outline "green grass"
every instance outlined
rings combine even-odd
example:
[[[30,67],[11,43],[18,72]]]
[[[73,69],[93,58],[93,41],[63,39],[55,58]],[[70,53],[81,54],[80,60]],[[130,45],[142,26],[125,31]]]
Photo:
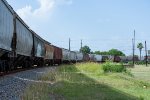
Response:
[[[135,68],[131,69],[132,72],[135,77],[135,78],[145,81],[150,82],[150,66],[146,67],[145,65],[136,65]]]
[[[96,63],[78,63],[80,64],[68,65],[63,65],[59,67],[58,67],[56,71],[52,73],[52,72],[49,73],[40,78],[39,79],[39,80],[43,80],[43,83],[39,83],[33,84],[29,87],[26,90],[22,98],[25,100],[49,100],[53,99],[60,100],[149,100],[150,96],[150,83],[146,80],[144,79],[141,81],[142,76],[139,77],[137,72],[141,71],[141,69],[137,69],[140,67],[135,67],[134,69],[130,69],[132,74],[133,71],[133,76],[130,75],[125,73],[104,73],[104,72],[101,65]],[[145,67],[143,67],[143,71],[150,72],[146,69],[145,71]],[[52,83],[54,84],[49,84]]]
[[[105,73],[106,72],[122,72],[126,71],[126,68],[122,65],[124,64],[118,63],[117,63],[110,61],[106,61],[103,65],[102,63],[102,67]]]

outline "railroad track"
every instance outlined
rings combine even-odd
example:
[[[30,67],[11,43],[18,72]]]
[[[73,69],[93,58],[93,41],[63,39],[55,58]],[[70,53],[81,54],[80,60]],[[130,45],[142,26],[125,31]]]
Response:
[[[49,73],[47,72],[53,71],[57,68],[55,67],[41,67],[43,68],[30,69],[26,70],[22,69],[21,72],[16,72],[18,71],[12,72],[4,76],[1,76],[0,79],[0,100],[21,100],[21,97],[23,93],[26,88],[26,87],[35,82],[40,82],[39,78],[44,74]]]
[[[2,72],[0,73],[0,77],[7,75],[13,74],[19,72],[29,70],[32,68],[28,69],[19,69],[7,72]]]
[[[0,72],[0,77],[7,75],[8,75],[20,72],[34,69],[39,68],[43,68],[48,67],[46,66],[44,67],[37,67],[25,68],[18,68],[18,69],[7,72]]]

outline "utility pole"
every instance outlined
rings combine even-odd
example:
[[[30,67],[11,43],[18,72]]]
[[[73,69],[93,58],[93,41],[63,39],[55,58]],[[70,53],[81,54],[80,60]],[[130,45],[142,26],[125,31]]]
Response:
[[[69,37],[69,51],[71,51],[71,46],[70,48],[71,41]]]
[[[134,32],[134,38],[132,39],[133,49],[133,67],[135,64],[135,29]]]
[[[133,67],[134,65],[134,39],[132,39],[132,43],[133,55],[132,54],[133,58],[132,56],[133,63]]]
[[[81,50],[82,48],[82,39],[81,41]]]
[[[147,44],[145,40],[145,53],[146,57],[145,55],[146,59],[146,67],[148,65],[147,58]]]

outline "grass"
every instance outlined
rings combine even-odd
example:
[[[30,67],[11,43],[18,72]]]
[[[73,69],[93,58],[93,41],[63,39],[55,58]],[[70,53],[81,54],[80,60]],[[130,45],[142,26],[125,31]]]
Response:
[[[145,81],[150,82],[150,66],[146,67],[145,65],[135,65],[135,68],[131,69],[132,72],[135,77],[135,78]]]
[[[146,71],[146,73],[150,73],[150,69],[149,71],[143,67],[143,70],[139,69],[140,66],[135,67],[134,69],[130,69],[133,74],[133,76],[129,75],[125,73],[104,73],[104,72],[101,65],[96,63],[77,63],[79,64],[69,65],[63,65],[57,68],[56,72],[51,72],[47,74],[43,75],[43,77],[39,78],[39,80],[43,80],[43,83],[39,83],[33,84],[29,87],[26,90],[23,96],[22,95],[22,99],[27,100],[55,100],[53,99],[60,100],[149,100],[150,96],[150,82],[144,79],[141,81],[142,76],[139,77],[138,72],[141,71]]]

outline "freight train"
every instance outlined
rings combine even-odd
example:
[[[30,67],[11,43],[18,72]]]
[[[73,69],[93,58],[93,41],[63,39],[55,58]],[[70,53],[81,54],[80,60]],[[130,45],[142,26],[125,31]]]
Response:
[[[27,26],[27,25],[18,15],[13,9],[7,2],[6,0],[0,0],[0,73],[9,71],[14,70],[20,68],[28,68],[38,66],[52,65],[64,63],[72,63],[86,61],[90,61],[103,62],[108,59],[112,59],[118,62],[120,59],[113,56],[106,56],[91,54],[84,54],[80,52],[70,51],[66,49],[58,47],[41,38],[41,37]]]

